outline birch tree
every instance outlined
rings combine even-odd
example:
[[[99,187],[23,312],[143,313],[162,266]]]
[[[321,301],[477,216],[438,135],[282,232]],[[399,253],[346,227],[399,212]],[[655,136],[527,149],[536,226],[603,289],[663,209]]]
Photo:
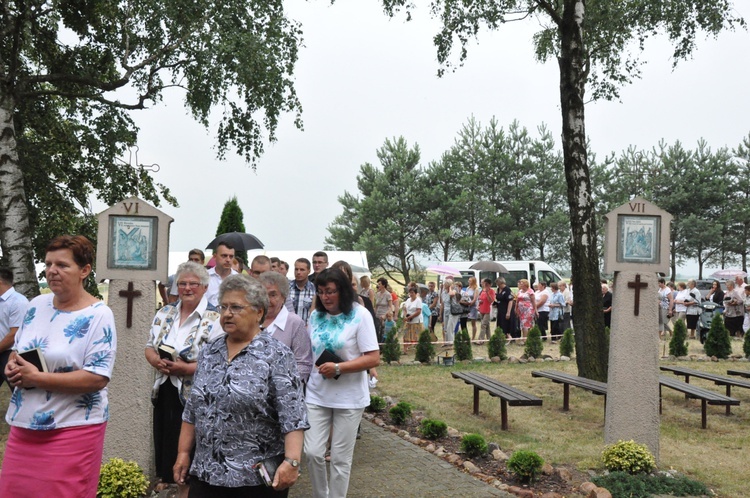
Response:
[[[571,230],[571,263],[576,292],[576,356],[579,375],[605,382],[607,375],[608,350],[603,331],[602,300],[599,284],[599,263],[595,213],[586,146],[585,103],[588,99],[616,98],[621,87],[640,76],[641,55],[646,39],[663,32],[674,45],[673,63],[690,56],[696,46],[696,38],[699,33],[718,34],[721,30],[744,24],[744,20],[736,18],[729,0],[704,1],[700,0],[663,1],[659,0],[617,1],[551,0],[430,0],[431,9],[443,24],[434,38],[440,65],[439,74],[456,63],[451,57],[455,43],[459,45],[458,65],[468,56],[468,43],[483,29],[498,30],[507,22],[529,20],[542,26],[534,39],[538,60],[556,59],[559,67],[559,88],[561,109],[563,156]],[[382,0],[386,13],[392,15],[402,9],[408,11],[414,7],[411,0]]]

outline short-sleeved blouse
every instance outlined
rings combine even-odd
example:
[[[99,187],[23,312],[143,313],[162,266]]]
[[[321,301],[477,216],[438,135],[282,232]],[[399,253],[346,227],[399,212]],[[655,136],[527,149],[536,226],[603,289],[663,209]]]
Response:
[[[47,294],[36,297],[31,301],[22,325],[16,334],[14,349],[19,352],[41,348],[49,372],[70,372],[82,369],[111,379],[116,353],[116,334],[113,313],[103,302],[99,301],[83,309],[70,312],[57,310],[53,305],[54,294]],[[103,423],[109,419],[107,387],[95,392],[79,394],[51,392],[39,388],[27,389],[16,387],[12,395],[5,420],[13,426],[34,430],[46,430]]]

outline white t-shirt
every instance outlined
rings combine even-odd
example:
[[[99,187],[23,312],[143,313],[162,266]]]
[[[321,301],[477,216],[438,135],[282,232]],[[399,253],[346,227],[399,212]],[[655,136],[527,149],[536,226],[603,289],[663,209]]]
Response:
[[[378,351],[379,347],[372,317],[365,307],[355,304],[351,312],[347,314],[332,315],[315,311],[311,315],[309,322],[313,352],[313,357],[316,361],[325,348],[336,354],[344,361],[354,360],[369,351]],[[306,402],[310,404],[329,408],[358,409],[367,407],[370,403],[367,375],[365,371],[343,374],[337,379],[326,379],[319,372],[317,368],[313,368],[307,383]]]
[[[687,289],[679,290],[675,298],[675,312],[679,313],[687,311],[687,307],[683,304],[676,303],[679,301],[683,301],[687,299],[690,299],[690,295]]]
[[[549,312],[550,310],[549,304],[551,299],[551,293],[549,288],[545,288],[543,291],[539,291],[535,292],[535,298],[538,308],[538,312]],[[543,304],[540,307],[539,304],[542,300],[543,295],[547,297]]]
[[[215,268],[208,269],[209,279],[209,285],[205,296],[207,299],[209,304],[213,306],[218,307],[219,289],[223,279],[217,272],[216,274]],[[233,275],[239,273],[232,269],[229,275]]]
[[[422,301],[420,297],[416,297],[414,300],[408,299],[405,302],[406,316],[411,315],[419,311],[419,314],[414,318],[409,321],[410,324],[419,324],[423,323],[422,314]]]
[[[56,310],[53,306],[53,293],[36,297],[31,301],[22,326],[16,334],[14,349],[21,352],[38,347],[42,349],[49,372],[61,372],[83,370],[111,378],[116,352],[116,335],[114,318],[110,309],[103,302],[99,301],[81,310],[69,312]],[[105,423],[109,417],[107,387],[95,392],[82,394],[51,393],[41,388],[29,389],[15,388],[9,404],[6,420],[10,425],[35,430],[50,430],[60,428]]]

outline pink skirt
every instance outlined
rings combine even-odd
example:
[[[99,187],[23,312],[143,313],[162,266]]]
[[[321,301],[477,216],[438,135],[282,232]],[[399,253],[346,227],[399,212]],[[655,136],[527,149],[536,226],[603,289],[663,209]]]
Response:
[[[11,427],[0,472],[0,497],[29,498],[36,498],[44,496],[66,498],[96,498],[102,455],[106,423],[42,431]]]

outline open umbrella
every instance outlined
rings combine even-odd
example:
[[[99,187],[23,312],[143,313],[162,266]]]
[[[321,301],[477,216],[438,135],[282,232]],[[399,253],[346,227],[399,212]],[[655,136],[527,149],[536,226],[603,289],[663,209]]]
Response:
[[[738,269],[721,269],[711,274],[710,277],[716,279],[723,279],[727,280],[729,279],[733,279],[738,276],[743,278],[747,276],[747,274],[745,271]]]
[[[473,269],[481,271],[491,271],[501,273],[508,273],[507,268],[503,265],[499,263],[492,261],[480,261],[470,266],[470,269]]]
[[[434,265],[426,268],[426,271],[440,275],[447,276],[456,276],[460,277],[462,275],[458,269],[449,266],[441,265]]]
[[[247,251],[255,249],[263,249],[264,245],[258,238],[251,234],[236,232],[228,232],[218,236],[207,245],[207,249],[215,249],[222,242],[227,243],[237,250]]]

